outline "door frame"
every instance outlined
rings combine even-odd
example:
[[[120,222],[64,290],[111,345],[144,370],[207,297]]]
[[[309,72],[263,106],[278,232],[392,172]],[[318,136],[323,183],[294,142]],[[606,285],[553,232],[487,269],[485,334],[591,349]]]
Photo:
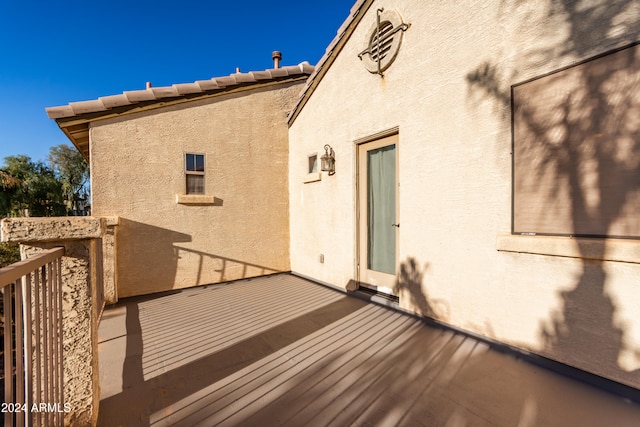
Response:
[[[362,279],[364,270],[360,264],[363,247],[363,239],[360,220],[362,212],[366,215],[366,207],[363,208],[360,198],[361,185],[363,185],[360,175],[362,167],[362,160],[360,154],[362,147],[368,144],[380,142],[385,139],[395,137],[395,141],[389,143],[380,147],[395,144],[396,182],[396,223],[400,224],[400,183],[399,178],[400,174],[399,165],[399,127],[394,127],[354,141],[355,155],[355,174],[354,178],[355,186],[355,192],[354,197],[356,214],[355,219],[355,261],[354,265],[356,282],[359,287],[364,287],[385,294],[392,296],[396,296],[393,291],[393,287],[397,278],[399,263],[399,228],[396,229],[395,238],[395,259],[396,273],[393,277],[392,284],[388,282],[392,277],[386,277],[387,282],[382,285],[368,283]],[[383,275],[390,276],[384,273],[378,273]]]

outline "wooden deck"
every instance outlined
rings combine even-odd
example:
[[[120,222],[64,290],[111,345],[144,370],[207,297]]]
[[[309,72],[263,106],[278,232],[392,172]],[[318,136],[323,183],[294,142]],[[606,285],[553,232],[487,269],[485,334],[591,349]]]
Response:
[[[347,295],[288,274],[277,275],[144,297],[126,299],[106,310],[100,328],[99,350],[101,383],[100,426],[274,426],[278,425],[301,426],[405,425],[412,426],[640,426],[640,406],[605,392],[489,348],[486,344],[446,329],[434,328],[415,318]]]

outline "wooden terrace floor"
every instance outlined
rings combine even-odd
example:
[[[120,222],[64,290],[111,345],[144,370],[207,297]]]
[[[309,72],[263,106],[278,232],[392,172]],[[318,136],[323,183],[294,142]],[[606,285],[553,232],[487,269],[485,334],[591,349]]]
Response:
[[[418,319],[353,297],[288,274],[269,276],[145,297],[129,298],[106,310],[101,324],[99,348],[101,387],[99,425],[106,426],[362,426],[575,426],[640,426],[640,406],[598,389],[492,349],[485,344],[449,330],[429,326]]]

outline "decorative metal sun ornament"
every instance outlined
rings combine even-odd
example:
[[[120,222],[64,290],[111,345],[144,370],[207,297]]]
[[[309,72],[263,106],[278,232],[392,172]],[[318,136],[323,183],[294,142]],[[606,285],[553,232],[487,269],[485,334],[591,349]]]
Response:
[[[396,11],[379,8],[377,11],[377,16],[376,23],[373,25],[368,34],[370,34],[368,47],[357,55],[362,61],[368,71],[383,76],[383,72],[388,68],[395,59],[398,53],[401,44],[403,32],[410,28],[408,24],[403,23],[401,17]]]

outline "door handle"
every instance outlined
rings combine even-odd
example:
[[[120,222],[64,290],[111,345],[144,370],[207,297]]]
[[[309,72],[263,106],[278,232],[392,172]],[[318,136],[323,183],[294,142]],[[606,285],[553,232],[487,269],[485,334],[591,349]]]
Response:
[[[400,226],[399,222],[398,224],[393,223],[395,224],[392,224],[393,227],[395,227],[399,228]]]

